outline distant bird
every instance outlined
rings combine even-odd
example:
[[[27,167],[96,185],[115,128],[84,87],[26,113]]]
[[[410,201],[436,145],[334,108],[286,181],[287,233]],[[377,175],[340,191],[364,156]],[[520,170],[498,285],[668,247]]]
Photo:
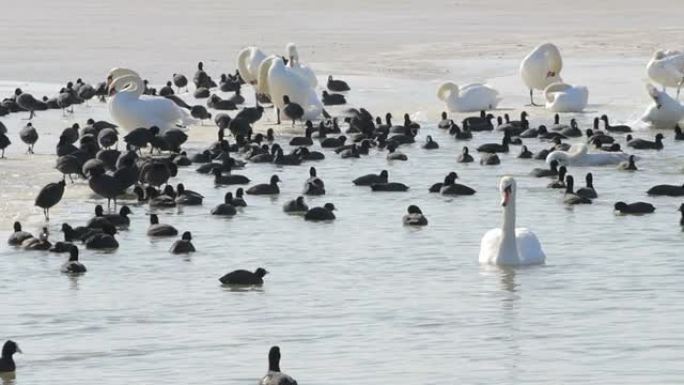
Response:
[[[61,201],[64,193],[65,187],[65,182],[63,178],[62,180],[56,183],[50,183],[43,187],[39,193],[35,200],[35,206],[42,207],[45,217],[45,219],[49,221],[49,209],[54,206]]]
[[[388,183],[388,174],[387,170],[383,170],[378,174],[370,174],[364,175],[353,180],[353,183],[358,186],[370,186],[377,183]]]
[[[628,161],[624,161],[618,164],[618,170],[636,171],[638,170],[637,166],[635,164],[635,157],[634,155],[630,155]]]
[[[684,185],[679,186],[677,185],[661,184],[663,185],[657,185],[649,189],[647,192],[648,195],[659,196],[668,196],[675,197],[684,196]]]
[[[184,254],[194,252],[196,251],[194,246],[191,241],[192,241],[192,237],[191,232],[187,231],[182,234],[182,239],[175,241],[171,248],[170,247],[170,252],[174,254]]]
[[[30,121],[35,115],[35,111],[40,109],[39,105],[44,102],[37,100],[30,94],[24,92],[17,96],[16,101],[17,105],[23,109],[30,112],[29,119]]]
[[[579,195],[574,192],[574,178],[570,175],[566,175],[566,191],[563,199],[564,203],[569,205],[584,204],[591,204],[592,202],[590,198],[583,197]]]
[[[347,103],[345,96],[340,94],[329,94],[326,90],[322,91],[322,98],[321,98],[324,105],[328,106],[337,105],[343,105]]]
[[[4,159],[5,157],[5,151],[8,146],[12,143],[5,133],[0,132],[0,150],[1,152],[0,159]]]
[[[160,224],[157,214],[150,214],[150,226],[148,227],[147,234],[149,236],[154,237],[177,236],[178,232],[173,226],[166,224]]]
[[[233,201],[233,196],[231,192],[227,192],[224,197],[224,203],[218,205],[212,209],[210,213],[213,215],[222,216],[233,216],[237,214],[237,211],[235,207],[232,203]]]
[[[18,346],[13,340],[9,340],[4,343],[2,349],[2,353],[0,357],[0,377],[4,373],[14,373],[16,370],[16,366],[12,356],[16,353],[22,353],[21,349]],[[279,383],[276,382],[272,383],[266,383],[269,385],[273,384],[274,385]],[[10,382],[14,382],[11,379]]]
[[[299,214],[303,214],[307,212],[309,208],[305,202],[303,196],[298,196],[297,198],[289,201],[283,206],[283,211],[287,213],[294,214],[292,213]]]
[[[322,207],[315,207],[308,210],[303,218],[308,221],[326,221],[333,220],[336,218],[333,212],[337,208],[331,203],[327,203]]]
[[[218,280],[224,285],[239,285],[244,286],[259,285],[263,285],[263,277],[269,273],[265,269],[260,267],[253,272],[245,270],[236,270],[226,274]]]
[[[196,105],[191,108],[190,112],[191,116],[197,119],[200,119],[203,125],[203,121],[207,119],[211,119],[211,113],[209,113],[205,107],[200,105]]]
[[[628,138],[627,146],[637,149],[653,149],[660,150],[664,148],[662,141],[664,138],[663,134],[659,133],[655,135],[655,141],[651,141],[639,138],[630,140]]]
[[[267,374],[263,377],[259,383],[259,385],[297,385],[297,381],[285,373],[281,372],[280,365],[281,354],[278,346],[273,346],[269,352],[269,368]]]
[[[159,96],[163,96],[174,95],[175,93],[172,87],[172,83],[171,81],[167,81],[166,85],[159,90]]]
[[[273,175],[270,180],[270,183],[266,184],[260,184],[250,187],[246,192],[247,194],[254,195],[276,195],[280,193],[280,190],[277,184],[281,181],[277,175]]]
[[[13,225],[14,232],[10,236],[7,243],[11,246],[20,246],[26,239],[33,238],[33,235],[30,233],[22,230],[22,226],[20,222],[16,221]]]
[[[180,74],[173,74],[173,77],[172,75],[174,85],[178,88],[179,93],[181,88],[185,87],[187,92],[188,79],[184,75]]]
[[[21,140],[28,145],[27,153],[32,154],[34,153],[34,146],[37,141],[39,136],[36,130],[31,123],[27,123],[20,131],[19,135]]]
[[[335,80],[332,75],[329,75],[327,82],[327,86],[328,90],[335,92],[342,92],[349,91],[350,89],[349,85],[344,81],[340,80]]]
[[[403,224],[411,226],[425,226],[429,223],[426,217],[425,217],[419,207],[414,205],[410,205],[407,210],[407,214],[403,218]]]
[[[291,102],[288,95],[284,95],[283,98],[284,105],[283,110],[284,115],[292,120],[292,125],[295,126],[295,121],[301,119],[304,113],[302,106],[296,103]]]
[[[615,211],[619,211],[622,214],[644,214],[651,213],[655,211],[655,207],[651,204],[646,202],[636,202],[627,204],[627,203],[621,201],[614,204]]]
[[[67,262],[63,264],[61,268],[61,272],[67,274],[82,274],[87,271],[86,267],[79,261],[79,252],[77,246],[72,245],[69,249],[70,256]]]

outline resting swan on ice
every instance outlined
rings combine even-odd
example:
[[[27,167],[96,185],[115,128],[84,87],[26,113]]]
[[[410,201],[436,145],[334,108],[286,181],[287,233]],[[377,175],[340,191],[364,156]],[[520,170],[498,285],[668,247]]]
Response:
[[[555,160],[560,165],[580,167],[612,165],[616,165],[623,161],[626,161],[630,158],[628,154],[621,152],[607,152],[589,153],[587,144],[582,143],[572,145],[568,151],[552,151],[546,158],[546,163],[550,164]]]
[[[671,97],[665,92],[659,90],[651,84],[647,84],[646,87],[650,96],[654,101],[645,111],[641,118],[642,121],[657,129],[673,129],[678,123],[684,119],[684,106],[678,101]]]
[[[445,102],[447,109],[451,112],[474,112],[495,109],[500,101],[499,94],[496,90],[489,86],[477,83],[465,85],[461,88],[453,82],[445,82],[438,88],[437,95],[439,99]]]
[[[533,99],[533,90],[543,90],[552,83],[562,82],[560,75],[562,68],[562,59],[559,49],[554,44],[546,43],[537,47],[522,60],[520,67],[520,74],[524,82],[530,91],[530,97],[531,105],[536,106]]]
[[[546,102],[545,108],[554,112],[582,112],[588,103],[588,91],[587,87],[581,86],[575,86],[559,82],[550,84],[544,91]]]
[[[508,266],[519,266],[545,263],[545,254],[537,237],[533,232],[525,228],[516,228],[515,198],[517,189],[515,179],[509,176],[505,176],[500,179],[499,188],[502,198],[501,205],[503,209],[503,227],[490,230],[482,237],[479,258],[479,262],[483,264],[492,264]]]
[[[114,68],[109,73],[107,80],[109,94],[113,94],[108,103],[109,113],[119,126],[127,130],[132,130],[136,128],[158,126],[161,132],[173,128],[184,127],[196,121],[189,114],[180,108],[172,101],[164,97],[143,95],[144,84],[137,72],[124,68]]]

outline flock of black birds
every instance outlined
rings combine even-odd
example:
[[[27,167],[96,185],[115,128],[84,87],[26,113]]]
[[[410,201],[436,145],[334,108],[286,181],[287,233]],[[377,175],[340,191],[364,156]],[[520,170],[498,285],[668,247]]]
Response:
[[[180,129],[161,130],[156,127],[139,127],[120,138],[117,126],[108,122],[90,119],[81,127],[78,123],[64,129],[56,146],[56,167],[63,175],[62,180],[42,187],[34,203],[44,210],[45,219],[49,222],[50,209],[60,202],[67,186],[67,176],[73,184],[73,176],[84,178],[94,193],[107,200],[108,209],[120,199],[134,200],[151,208],[202,205],[204,196],[178,183],[175,188],[169,182],[178,174],[178,168],[197,165],[197,173],[212,175],[215,185],[243,186],[251,183],[250,178],[233,172],[251,163],[270,163],[285,166],[296,166],[308,162],[322,160],[333,153],[342,158],[360,158],[372,152],[387,150],[387,161],[405,161],[409,157],[400,151],[401,146],[414,143],[421,126],[404,113],[402,124],[394,125],[391,114],[376,118],[364,108],[349,108],[337,117],[324,119],[316,125],[310,121],[304,122],[304,135],[290,138],[288,144],[295,149],[286,154],[272,129],[255,134],[252,126],[263,117],[264,107],[259,103],[254,107],[238,107],[246,102],[240,93],[243,82],[238,72],[221,76],[217,85],[206,72],[201,62],[193,80],[195,84],[194,98],[207,99],[206,106],[191,106],[175,95],[188,86],[187,77],[177,73],[158,91],[145,84],[145,93],[169,98],[201,121],[213,117],[207,108],[217,110],[240,110],[232,117],[225,112],[213,116],[218,139],[201,152],[189,155],[182,149],[189,136]],[[607,115],[595,118],[592,128],[582,131],[574,119],[563,125],[556,114],[552,125],[532,127],[524,110],[518,120],[511,120],[507,114],[497,117],[483,111],[478,115],[465,118],[458,124],[443,113],[437,127],[446,131],[456,140],[469,141],[477,132],[497,130],[502,133],[501,142],[483,144],[476,148],[482,165],[493,165],[501,163],[497,153],[509,153],[512,146],[521,146],[518,158],[544,160],[552,150],[569,150],[565,139],[583,137],[599,151],[622,151],[615,134],[621,135],[632,131],[628,125],[611,126]],[[97,205],[93,216],[83,227],[62,223],[63,241],[51,244],[46,226],[37,237],[25,231],[18,221],[7,243],[28,250],[46,250],[70,254],[61,271],[70,274],[84,274],[87,268],[79,262],[79,241],[86,249],[115,250],[119,245],[115,234],[129,227],[132,211],[125,204],[118,212],[106,213],[102,205]],[[106,100],[106,83],[90,86],[79,79],[62,87],[56,97],[38,99],[20,89],[0,103],[0,116],[16,112],[28,112],[30,121],[39,110],[60,109],[69,114],[69,108],[95,97]],[[591,173],[585,174],[586,186],[575,190],[574,180],[566,167],[553,160],[547,168],[535,168],[532,176],[554,178],[548,188],[565,189],[564,202],[569,205],[589,203],[598,196]],[[297,214],[310,221],[331,221],[335,219],[333,203],[310,208],[303,197],[326,195],[325,184],[312,165],[302,194],[284,204],[283,212]],[[226,193],[223,201],[209,211],[212,216],[234,216],[247,207],[244,195],[275,195],[280,193],[279,176],[273,175],[268,182]],[[352,181],[356,186],[367,186],[373,191],[406,192],[410,186],[389,180],[387,169],[378,173],[360,176]],[[261,267],[253,271],[237,270],[220,277],[223,285],[261,285],[267,271]],[[457,182],[458,174],[450,171],[442,181],[429,187],[429,192],[445,195],[473,195],[477,191]],[[330,76],[322,98],[326,105],[339,105],[347,103],[343,93],[351,88],[345,83]],[[151,214],[147,235],[151,237],[175,237],[180,233],[173,226],[159,222],[159,215]],[[648,202],[615,202],[614,209],[622,214],[644,214],[653,212],[656,208]],[[626,146],[637,149],[662,149],[664,136],[658,132],[653,141],[625,136]],[[403,219],[405,226],[425,226],[429,222],[417,205],[410,205]],[[190,231],[185,231],[169,250],[173,253],[190,253],[195,251]],[[31,154],[39,137],[37,129],[29,122],[18,133]],[[14,371],[12,355],[19,350],[14,342],[8,341],[3,348],[0,371]],[[684,186],[658,185],[648,191],[649,195],[684,196]],[[295,123],[303,114],[303,109],[285,96],[283,114]],[[280,378],[278,347],[273,347],[269,355],[270,369],[268,376]],[[534,138],[550,143],[548,148],[534,155],[522,141]],[[5,126],[0,121],[0,150],[4,151],[11,143]],[[476,161],[465,145],[456,162],[465,163]],[[422,147],[426,150],[439,150],[439,144],[428,134]],[[617,169],[636,172],[637,167],[633,156]],[[215,88],[235,94],[229,99],[223,99],[210,91]],[[676,127],[674,140],[684,140],[681,129]],[[125,142],[125,151],[116,149],[121,138]],[[226,130],[233,136],[232,144],[227,138]],[[684,203],[680,208],[684,227]],[[262,384],[289,383],[267,381]],[[313,150],[317,144],[323,151]],[[268,98],[257,95],[262,102]]]

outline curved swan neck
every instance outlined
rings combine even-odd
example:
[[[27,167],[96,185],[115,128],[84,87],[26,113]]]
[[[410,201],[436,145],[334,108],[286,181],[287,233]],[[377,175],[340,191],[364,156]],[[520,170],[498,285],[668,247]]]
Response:
[[[504,208],[502,229],[498,259],[497,263],[505,265],[516,265],[519,261],[519,256],[517,246],[517,241],[515,229],[516,224],[515,197],[515,192],[512,191],[508,201]]]

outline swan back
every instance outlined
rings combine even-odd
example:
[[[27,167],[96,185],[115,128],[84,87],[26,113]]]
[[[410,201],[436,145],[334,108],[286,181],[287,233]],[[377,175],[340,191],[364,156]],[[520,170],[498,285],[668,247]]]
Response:
[[[555,82],[546,87],[544,91],[544,96],[546,100],[546,108],[554,112],[581,112],[588,105],[588,88],[581,86],[575,86],[560,82]]]
[[[499,97],[498,91],[486,85],[478,83],[468,84],[460,88],[455,84],[451,82],[446,82],[439,87],[437,93],[438,98],[445,102],[450,112],[472,112],[496,108],[501,99]]]
[[[681,103],[670,96],[665,92],[659,90],[650,84],[646,84],[646,89],[653,101],[653,103],[647,107],[641,118],[641,120],[658,129],[671,129],[679,122],[684,119],[684,107]]]
[[[304,110],[303,120],[312,120],[318,118],[322,112],[323,107],[313,87],[311,87],[309,82],[290,67],[286,66],[281,58],[274,58],[267,72],[269,93],[274,104],[280,109],[284,108],[283,96],[287,95],[293,103],[299,104]]]
[[[254,85],[258,79],[258,72],[260,64],[266,59],[266,55],[257,47],[247,47],[238,52],[237,66],[241,76],[245,82]]]
[[[520,73],[523,80],[529,89],[533,89],[544,90],[549,84],[561,81],[560,73],[562,69],[562,59],[559,48],[548,42],[537,47],[522,60],[520,67]]]

